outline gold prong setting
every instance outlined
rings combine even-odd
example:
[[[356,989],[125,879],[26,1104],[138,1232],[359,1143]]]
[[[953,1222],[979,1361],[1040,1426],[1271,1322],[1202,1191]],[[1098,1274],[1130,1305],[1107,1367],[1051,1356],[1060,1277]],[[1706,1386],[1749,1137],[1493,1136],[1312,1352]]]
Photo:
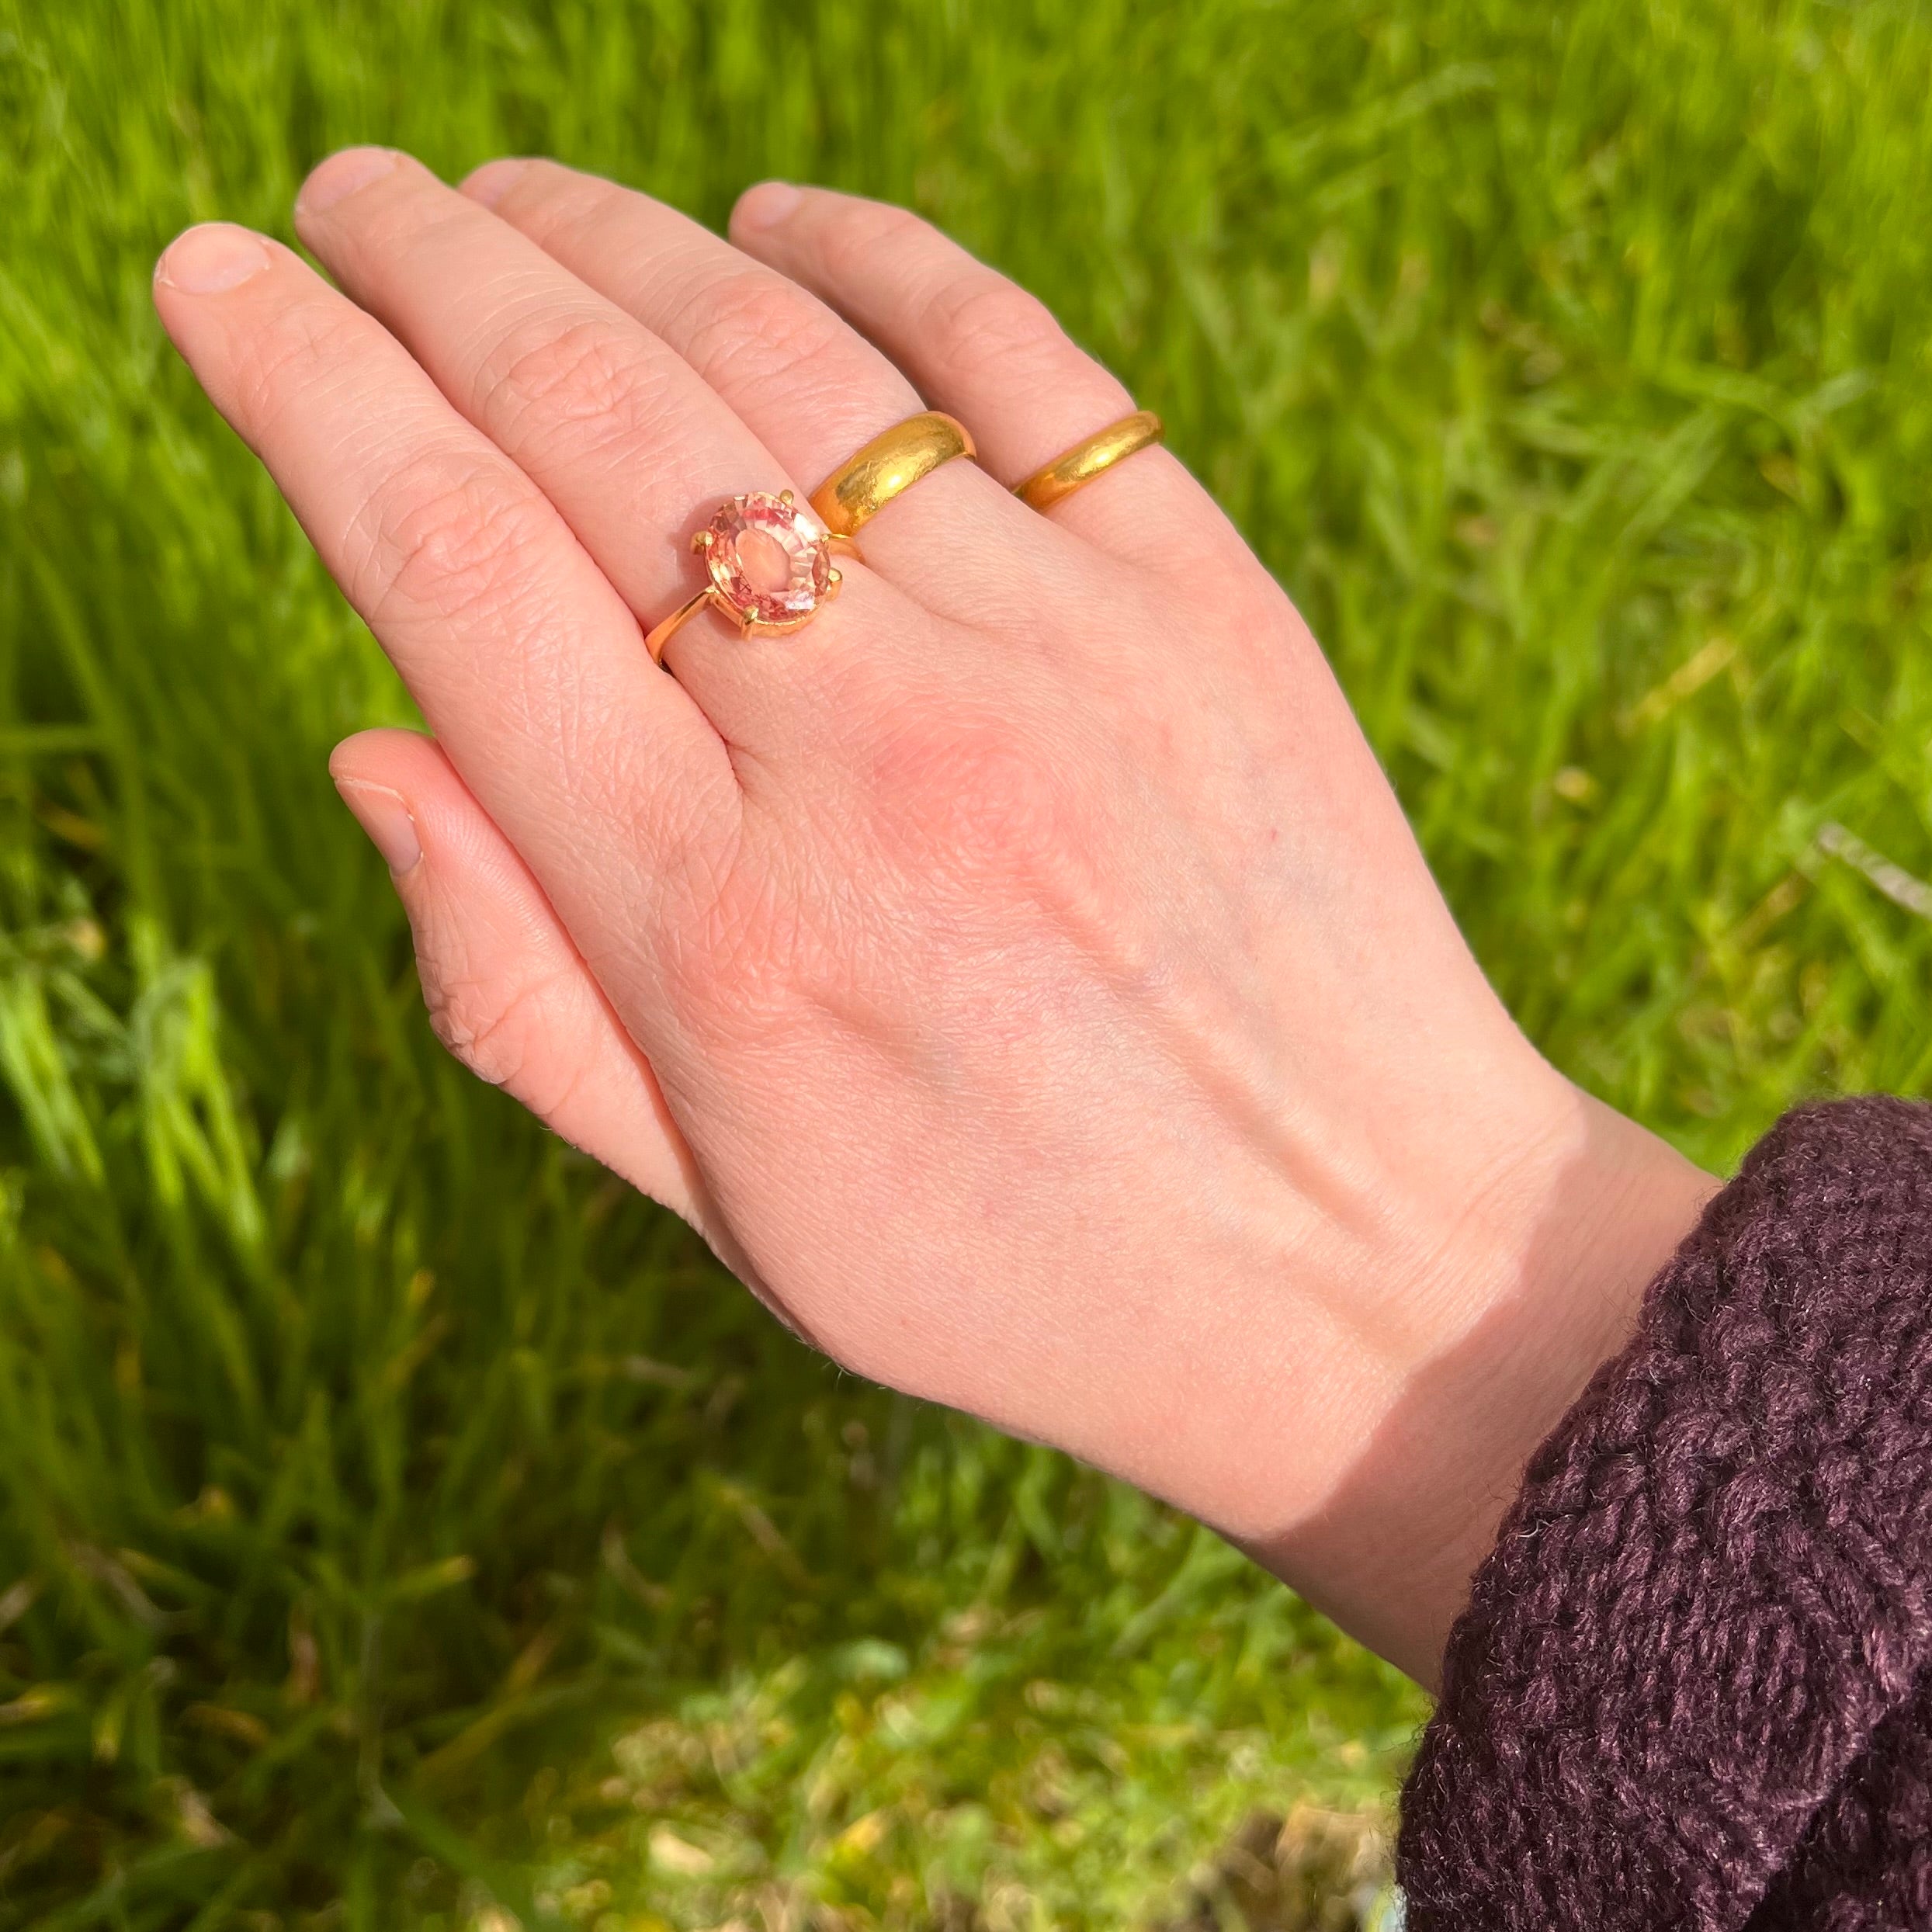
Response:
[[[811,618],[830,593],[833,574],[828,532],[812,512],[796,504],[793,491],[775,494],[754,492],[731,499],[716,512],[703,532],[705,564],[718,597],[744,624],[765,630],[793,629]]]
[[[703,560],[709,581],[706,588],[648,633],[644,641],[654,661],[662,664],[664,647],[678,629],[707,605],[727,619],[744,637],[782,634],[800,630],[840,593],[845,576],[831,561],[834,551],[857,557],[858,547],[849,537],[835,539],[816,514],[789,489],[776,493],[753,492],[729,499],[691,539],[690,549]]]

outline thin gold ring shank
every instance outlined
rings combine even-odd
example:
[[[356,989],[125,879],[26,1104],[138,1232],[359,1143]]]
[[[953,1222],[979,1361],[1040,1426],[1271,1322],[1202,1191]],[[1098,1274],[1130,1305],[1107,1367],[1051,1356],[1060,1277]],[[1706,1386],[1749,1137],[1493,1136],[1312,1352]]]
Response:
[[[662,666],[664,649],[671,636],[689,620],[717,600],[713,587],[708,584],[646,633],[644,645],[654,663]]]
[[[1129,456],[1163,439],[1164,428],[1160,418],[1153,411],[1139,410],[1072,446],[1015,487],[1013,493],[1030,508],[1043,512]]]
[[[810,506],[834,536],[852,536],[888,502],[947,462],[959,457],[975,458],[977,452],[969,432],[955,418],[941,411],[926,411],[905,420],[869,442],[824,480],[810,496]]]

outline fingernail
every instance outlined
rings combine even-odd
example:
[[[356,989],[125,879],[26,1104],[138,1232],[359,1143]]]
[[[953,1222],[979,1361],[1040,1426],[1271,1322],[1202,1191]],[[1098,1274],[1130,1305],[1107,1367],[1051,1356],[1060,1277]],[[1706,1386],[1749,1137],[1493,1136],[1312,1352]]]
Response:
[[[803,199],[800,189],[786,182],[775,181],[762,183],[750,189],[738,200],[734,224],[743,229],[755,231],[772,227],[789,217]]]
[[[227,223],[212,223],[188,230],[168,247],[157,265],[155,279],[189,293],[210,293],[232,289],[268,267],[270,256],[262,240],[249,231]]]
[[[298,195],[296,205],[299,212],[307,213],[321,213],[357,190],[394,171],[400,158],[395,151],[373,147],[346,149],[328,158],[312,172]]]
[[[342,800],[387,862],[393,875],[399,876],[410,871],[421,858],[421,851],[414,820],[403,797],[393,789],[356,779],[338,779],[335,782]]]
[[[526,169],[527,161],[522,158],[505,158],[487,162],[473,172],[462,183],[462,192],[487,207],[495,208]]]

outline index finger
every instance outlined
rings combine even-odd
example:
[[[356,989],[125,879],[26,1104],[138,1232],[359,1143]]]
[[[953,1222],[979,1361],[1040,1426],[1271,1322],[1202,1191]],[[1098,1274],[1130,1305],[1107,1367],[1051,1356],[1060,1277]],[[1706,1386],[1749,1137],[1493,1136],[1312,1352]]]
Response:
[[[675,848],[736,813],[737,781],[723,743],[687,693],[650,663],[633,614],[548,501],[499,449],[460,416],[394,337],[277,243],[219,223],[188,231],[169,248],[157,269],[154,298],[164,324],[218,409],[262,460],[337,582],[384,647],[465,782],[551,891],[567,924],[578,928],[568,899],[586,869],[557,863],[600,831],[596,905],[612,904],[610,863],[636,866],[644,893]]]

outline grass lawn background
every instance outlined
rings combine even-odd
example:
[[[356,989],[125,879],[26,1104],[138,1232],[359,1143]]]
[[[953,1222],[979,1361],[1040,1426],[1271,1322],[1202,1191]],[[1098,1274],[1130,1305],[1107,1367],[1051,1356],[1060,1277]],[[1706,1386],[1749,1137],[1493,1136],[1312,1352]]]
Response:
[[[451,175],[501,151],[550,151],[720,221],[738,189],[768,173],[823,180],[912,203],[1037,291],[1136,389],[1297,597],[1332,654],[1475,945],[1515,1011],[1566,1071],[1719,1167],[1798,1096],[1932,1085],[1926,921],[1909,878],[1932,873],[1927,459],[1932,455],[1932,26],[1915,7],[1733,0],[1354,0],[735,4],[733,0],[0,0],[0,1927],[1117,1927],[1178,1909],[1178,1887],[1256,1806],[1375,1814],[1392,1794],[1422,1700],[1203,1532],[1056,1458],[844,1380],[785,1338],[682,1233],[442,1058],[422,1018],[399,910],[324,770],[337,737],[408,709],[266,484],[175,365],[147,300],[154,254],[187,220],[224,214],[281,233],[306,168],[346,141],[404,144]]]

